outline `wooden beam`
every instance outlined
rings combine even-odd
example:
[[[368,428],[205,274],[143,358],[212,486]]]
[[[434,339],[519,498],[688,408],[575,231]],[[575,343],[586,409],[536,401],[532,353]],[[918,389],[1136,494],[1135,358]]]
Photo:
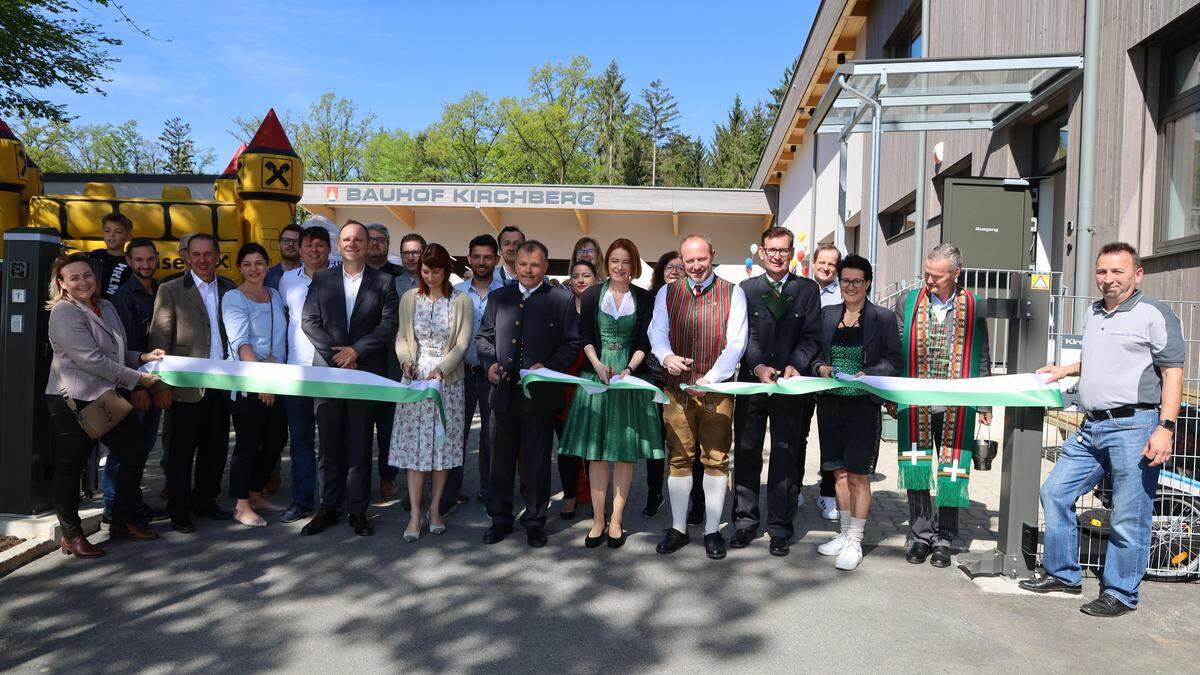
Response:
[[[766,214],[763,216],[762,229],[764,231],[770,228],[775,218],[774,214]]]
[[[804,131],[802,127],[801,129],[793,129],[788,138],[788,144],[793,145],[803,145]]]
[[[415,212],[414,208],[410,206],[386,206],[385,208],[395,217],[399,220],[411,230],[415,230],[416,225]]]
[[[305,209],[314,214],[325,218],[337,224],[335,208],[330,206],[313,204],[304,206]]]
[[[574,209],[574,213],[578,222],[581,232],[585,235],[590,235],[589,216],[587,210],[578,209]]]
[[[477,207],[478,211],[493,228],[498,233],[502,228],[502,221],[500,212],[497,208],[491,207]]]
[[[843,36],[837,40],[832,51],[847,53],[852,53],[856,51],[857,43],[857,38],[855,37]]]
[[[679,235],[679,213],[676,211],[672,211],[672,228],[673,236],[678,237]]]
[[[869,16],[869,7],[870,3],[869,0],[858,0],[849,14],[852,17],[860,17],[865,18]]]

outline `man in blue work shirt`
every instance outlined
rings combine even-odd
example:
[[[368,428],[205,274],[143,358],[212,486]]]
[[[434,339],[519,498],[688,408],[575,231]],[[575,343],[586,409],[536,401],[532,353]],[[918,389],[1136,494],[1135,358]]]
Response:
[[[1053,470],[1041,487],[1041,503],[1045,515],[1044,576],[1019,583],[1026,591],[1082,593],[1075,502],[1108,475],[1112,480],[1112,515],[1102,581],[1102,595],[1080,608],[1091,616],[1114,617],[1137,609],[1139,585],[1149,561],[1154,501],[1161,467],[1172,455],[1176,419],[1180,408],[1186,350],[1178,317],[1163,303],[1147,298],[1137,289],[1144,275],[1136,249],[1119,241],[1102,246],[1096,262],[1096,282],[1103,298],[1091,305],[1084,320],[1081,362],[1067,366],[1047,365],[1037,372],[1049,374],[1049,381],[1079,375],[1079,407],[1085,414],[1081,427],[1066,440]]]

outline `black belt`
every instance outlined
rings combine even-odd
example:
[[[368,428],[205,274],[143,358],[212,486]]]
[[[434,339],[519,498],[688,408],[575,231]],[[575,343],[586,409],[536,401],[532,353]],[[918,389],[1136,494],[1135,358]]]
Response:
[[[1132,417],[1142,411],[1155,409],[1158,406],[1144,405],[1129,405],[1108,409],[1086,411],[1085,416],[1093,421],[1108,420]]]
[[[481,374],[485,372],[483,367],[480,365],[467,365],[466,368],[467,373],[472,374]]]

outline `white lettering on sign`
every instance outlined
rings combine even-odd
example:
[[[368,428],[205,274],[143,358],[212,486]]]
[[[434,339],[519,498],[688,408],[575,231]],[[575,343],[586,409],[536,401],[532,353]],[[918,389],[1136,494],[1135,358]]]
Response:
[[[997,233],[1000,231],[999,228],[989,227],[978,227],[978,226],[974,228],[975,231],[980,232]]]
[[[326,190],[326,197],[330,202],[365,204],[412,204],[477,206],[482,205],[518,205],[593,206],[596,202],[595,191],[583,190],[538,188],[478,187],[453,188],[365,185],[361,186],[348,186],[341,190],[330,188]]]

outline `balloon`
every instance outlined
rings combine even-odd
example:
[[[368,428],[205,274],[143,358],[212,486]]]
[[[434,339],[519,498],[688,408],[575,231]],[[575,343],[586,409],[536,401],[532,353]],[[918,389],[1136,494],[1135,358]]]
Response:
[[[756,254],[758,251],[758,244],[754,243],[753,242],[750,246],[750,252],[752,256]]]
[[[748,268],[749,267],[753,265],[753,259],[749,257],[745,259],[745,264]]]

